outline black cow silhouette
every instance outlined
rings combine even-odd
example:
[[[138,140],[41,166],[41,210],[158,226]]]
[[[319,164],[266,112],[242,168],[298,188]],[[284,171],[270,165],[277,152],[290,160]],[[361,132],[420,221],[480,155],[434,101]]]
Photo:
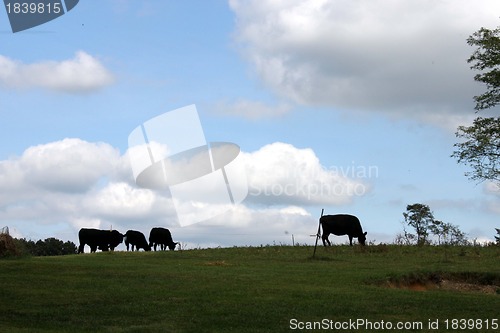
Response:
[[[331,234],[338,235],[336,236],[348,235],[351,247],[352,245],[352,238],[357,237],[360,244],[365,245],[367,231],[363,233],[363,231],[359,220],[356,216],[344,214],[339,214],[335,215],[326,215],[321,217],[320,221],[323,231],[322,240],[325,247],[327,242],[331,246],[328,236]]]
[[[129,248],[129,243],[131,246],[131,251],[134,251],[134,247],[135,245],[137,251],[141,248],[145,250],[145,251],[149,251],[151,250],[149,245],[147,242],[145,237],[143,233],[138,231],[132,230],[128,230],[125,234],[125,244],[128,252]]]
[[[78,235],[80,244],[78,249],[78,253],[83,253],[85,244],[90,246],[91,252],[96,252],[97,248],[103,251],[107,251],[110,249],[113,251],[115,247],[122,243],[124,235],[116,230],[104,230],[81,228]]]
[[[170,231],[168,229],[159,227],[155,227],[150,231],[149,240],[149,246],[156,250],[157,245],[159,245],[161,250],[166,250],[167,246],[171,250],[175,250],[176,245],[180,243],[173,241]]]

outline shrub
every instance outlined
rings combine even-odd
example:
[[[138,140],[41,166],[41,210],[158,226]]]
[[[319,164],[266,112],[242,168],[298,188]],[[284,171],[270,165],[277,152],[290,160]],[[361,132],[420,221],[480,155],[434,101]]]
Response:
[[[10,235],[6,234],[0,234],[0,258],[4,258],[8,257],[19,256],[21,253],[14,240]]]

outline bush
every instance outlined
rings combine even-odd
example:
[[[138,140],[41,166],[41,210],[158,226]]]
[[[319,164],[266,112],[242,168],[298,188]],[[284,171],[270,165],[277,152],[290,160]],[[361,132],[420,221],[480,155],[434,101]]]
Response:
[[[21,252],[13,238],[10,235],[6,234],[0,234],[0,258],[12,257],[21,255]]]

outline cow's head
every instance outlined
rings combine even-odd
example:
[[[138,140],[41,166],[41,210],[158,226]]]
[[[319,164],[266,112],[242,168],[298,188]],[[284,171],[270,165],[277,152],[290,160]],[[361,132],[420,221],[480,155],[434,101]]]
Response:
[[[124,237],[125,236],[116,230],[112,230],[111,232],[110,243],[110,247],[114,248],[116,247],[123,242]]]
[[[170,243],[172,244],[168,245],[169,249],[173,251],[178,244],[181,244],[178,242],[173,242],[175,243]]]
[[[358,240],[360,244],[364,246],[365,244],[367,232],[365,232],[360,236],[359,235]]]

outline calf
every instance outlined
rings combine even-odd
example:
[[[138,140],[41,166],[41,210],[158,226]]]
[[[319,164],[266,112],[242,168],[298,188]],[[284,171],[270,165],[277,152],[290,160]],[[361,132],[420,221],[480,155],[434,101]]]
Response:
[[[169,230],[165,228],[157,227],[151,229],[151,231],[149,237],[149,246],[154,248],[155,252],[156,250],[157,245],[160,245],[160,250],[165,250],[168,245],[169,250],[174,250],[177,244],[180,244],[177,242],[173,242],[171,234]]]
[[[134,251],[134,247],[135,245],[137,251],[141,248],[145,250],[146,251],[150,251],[151,249],[145,238],[144,234],[141,232],[133,230],[128,230],[125,235],[125,244],[128,252],[129,248],[129,243],[131,246],[131,251]]]
[[[367,231],[363,233],[363,231],[359,220],[356,216],[343,214],[336,215],[326,215],[321,217],[320,221],[323,231],[322,240],[325,247],[327,242],[331,246],[328,236],[331,234],[338,235],[336,236],[348,235],[351,247],[352,245],[352,238],[357,237],[360,244],[365,245]]]

